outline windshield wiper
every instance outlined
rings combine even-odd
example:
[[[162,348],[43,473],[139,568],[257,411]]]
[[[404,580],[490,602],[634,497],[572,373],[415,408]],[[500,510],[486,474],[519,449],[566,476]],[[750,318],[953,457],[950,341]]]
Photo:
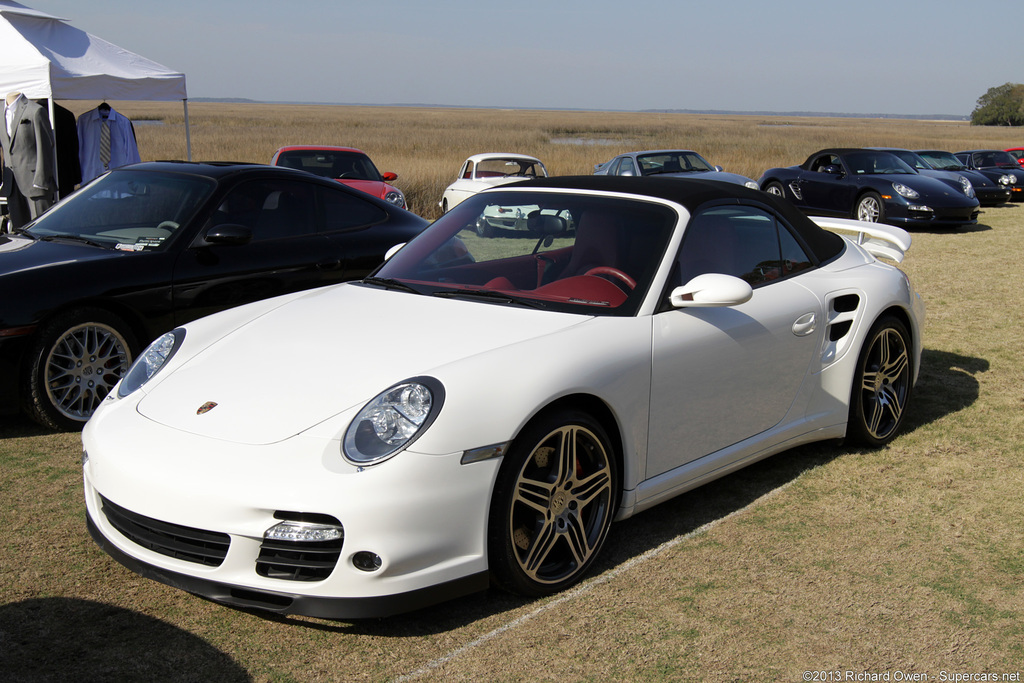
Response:
[[[478,290],[446,289],[433,292],[432,296],[444,298],[456,298],[477,299],[519,305],[534,308],[548,308],[545,303],[537,300],[513,296],[507,293],[491,290]]]
[[[385,278],[373,276],[369,276],[361,280],[362,283],[381,286],[387,289],[402,291],[417,294],[424,294],[421,291],[402,281],[391,278]]]
[[[52,235],[41,236],[37,238],[42,241],[51,241],[64,240],[80,242],[92,246],[100,248],[107,249],[107,245],[87,237],[71,234],[54,234]]]

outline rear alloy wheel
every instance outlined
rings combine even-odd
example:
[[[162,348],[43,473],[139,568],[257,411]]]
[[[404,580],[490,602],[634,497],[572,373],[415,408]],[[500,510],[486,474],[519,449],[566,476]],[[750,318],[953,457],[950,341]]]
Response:
[[[902,322],[893,317],[884,317],[876,323],[869,334],[858,360],[851,399],[848,426],[848,436],[859,443],[873,447],[880,447],[891,441],[902,423],[909,400],[912,386],[910,336]]]
[[[60,430],[80,429],[105,397],[127,371],[132,361],[133,338],[127,330],[127,325],[118,317],[100,309],[83,309],[58,316],[42,327],[32,351],[26,390],[27,411],[32,418],[45,426]]]
[[[620,483],[616,463],[610,442],[602,427],[587,414],[577,411],[561,411],[544,416],[530,424],[516,440],[501,466],[493,497],[489,526],[489,564],[496,582],[509,591],[534,597],[555,593],[579,581],[596,558],[606,538],[615,511]]]
[[[868,222],[882,222],[884,219],[884,205],[882,202],[881,196],[874,192],[868,192],[859,199],[856,205],[854,216],[857,220]]]

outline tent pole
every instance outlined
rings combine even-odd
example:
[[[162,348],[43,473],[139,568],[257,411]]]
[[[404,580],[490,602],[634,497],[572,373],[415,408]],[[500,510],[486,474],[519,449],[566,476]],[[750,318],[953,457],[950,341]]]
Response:
[[[183,99],[184,118],[186,139],[187,157],[187,161],[192,162],[190,131],[187,98]]]

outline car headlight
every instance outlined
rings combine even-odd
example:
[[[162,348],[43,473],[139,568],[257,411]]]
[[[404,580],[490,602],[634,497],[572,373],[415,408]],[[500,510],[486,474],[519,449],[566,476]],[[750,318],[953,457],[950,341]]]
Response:
[[[417,377],[395,385],[378,395],[362,408],[347,429],[342,446],[343,455],[350,462],[357,465],[365,465],[379,462],[394,455],[412,443],[436,418],[444,399],[444,388],[435,378]]]
[[[156,339],[136,360],[119,384],[117,392],[118,397],[123,398],[137,390],[152,378],[176,352],[181,345],[185,337],[185,329],[177,328]]]
[[[1016,177],[1008,174],[1000,176],[999,183],[1005,185],[1016,184]]]
[[[915,199],[920,196],[918,192],[902,183],[894,182],[893,185],[894,190],[900,195],[909,199]]]
[[[745,187],[756,190],[759,189],[757,182],[751,180],[744,183]]]
[[[966,196],[970,198],[975,198],[975,192],[972,184],[967,178],[963,176],[959,176],[959,181],[962,188]]]
[[[406,204],[404,196],[402,192],[396,189],[387,192],[384,198],[388,202],[403,208],[405,208]]]

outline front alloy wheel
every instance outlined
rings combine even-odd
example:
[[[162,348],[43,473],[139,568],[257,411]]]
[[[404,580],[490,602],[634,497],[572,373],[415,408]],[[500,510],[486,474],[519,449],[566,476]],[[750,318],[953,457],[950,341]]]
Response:
[[[879,321],[873,328],[859,357],[851,401],[848,429],[849,435],[858,442],[873,447],[880,447],[893,439],[903,420],[912,389],[910,346],[910,336],[902,322],[892,317],[886,317]]]
[[[31,417],[45,426],[60,430],[80,429],[105,397],[127,371],[132,362],[132,345],[126,326],[119,318],[105,311],[90,309],[59,316],[43,327],[32,355],[33,360],[27,388],[27,408]]]
[[[884,217],[884,207],[881,197],[877,193],[871,192],[866,194],[858,200],[855,211],[855,216],[857,220],[868,222],[881,222]]]
[[[500,471],[492,505],[489,533],[490,566],[497,583],[508,590],[530,596],[553,594],[575,583],[586,573],[601,549],[614,514],[619,484],[617,468],[609,440],[601,426],[588,415],[574,411],[551,414],[530,425],[514,443]]]

